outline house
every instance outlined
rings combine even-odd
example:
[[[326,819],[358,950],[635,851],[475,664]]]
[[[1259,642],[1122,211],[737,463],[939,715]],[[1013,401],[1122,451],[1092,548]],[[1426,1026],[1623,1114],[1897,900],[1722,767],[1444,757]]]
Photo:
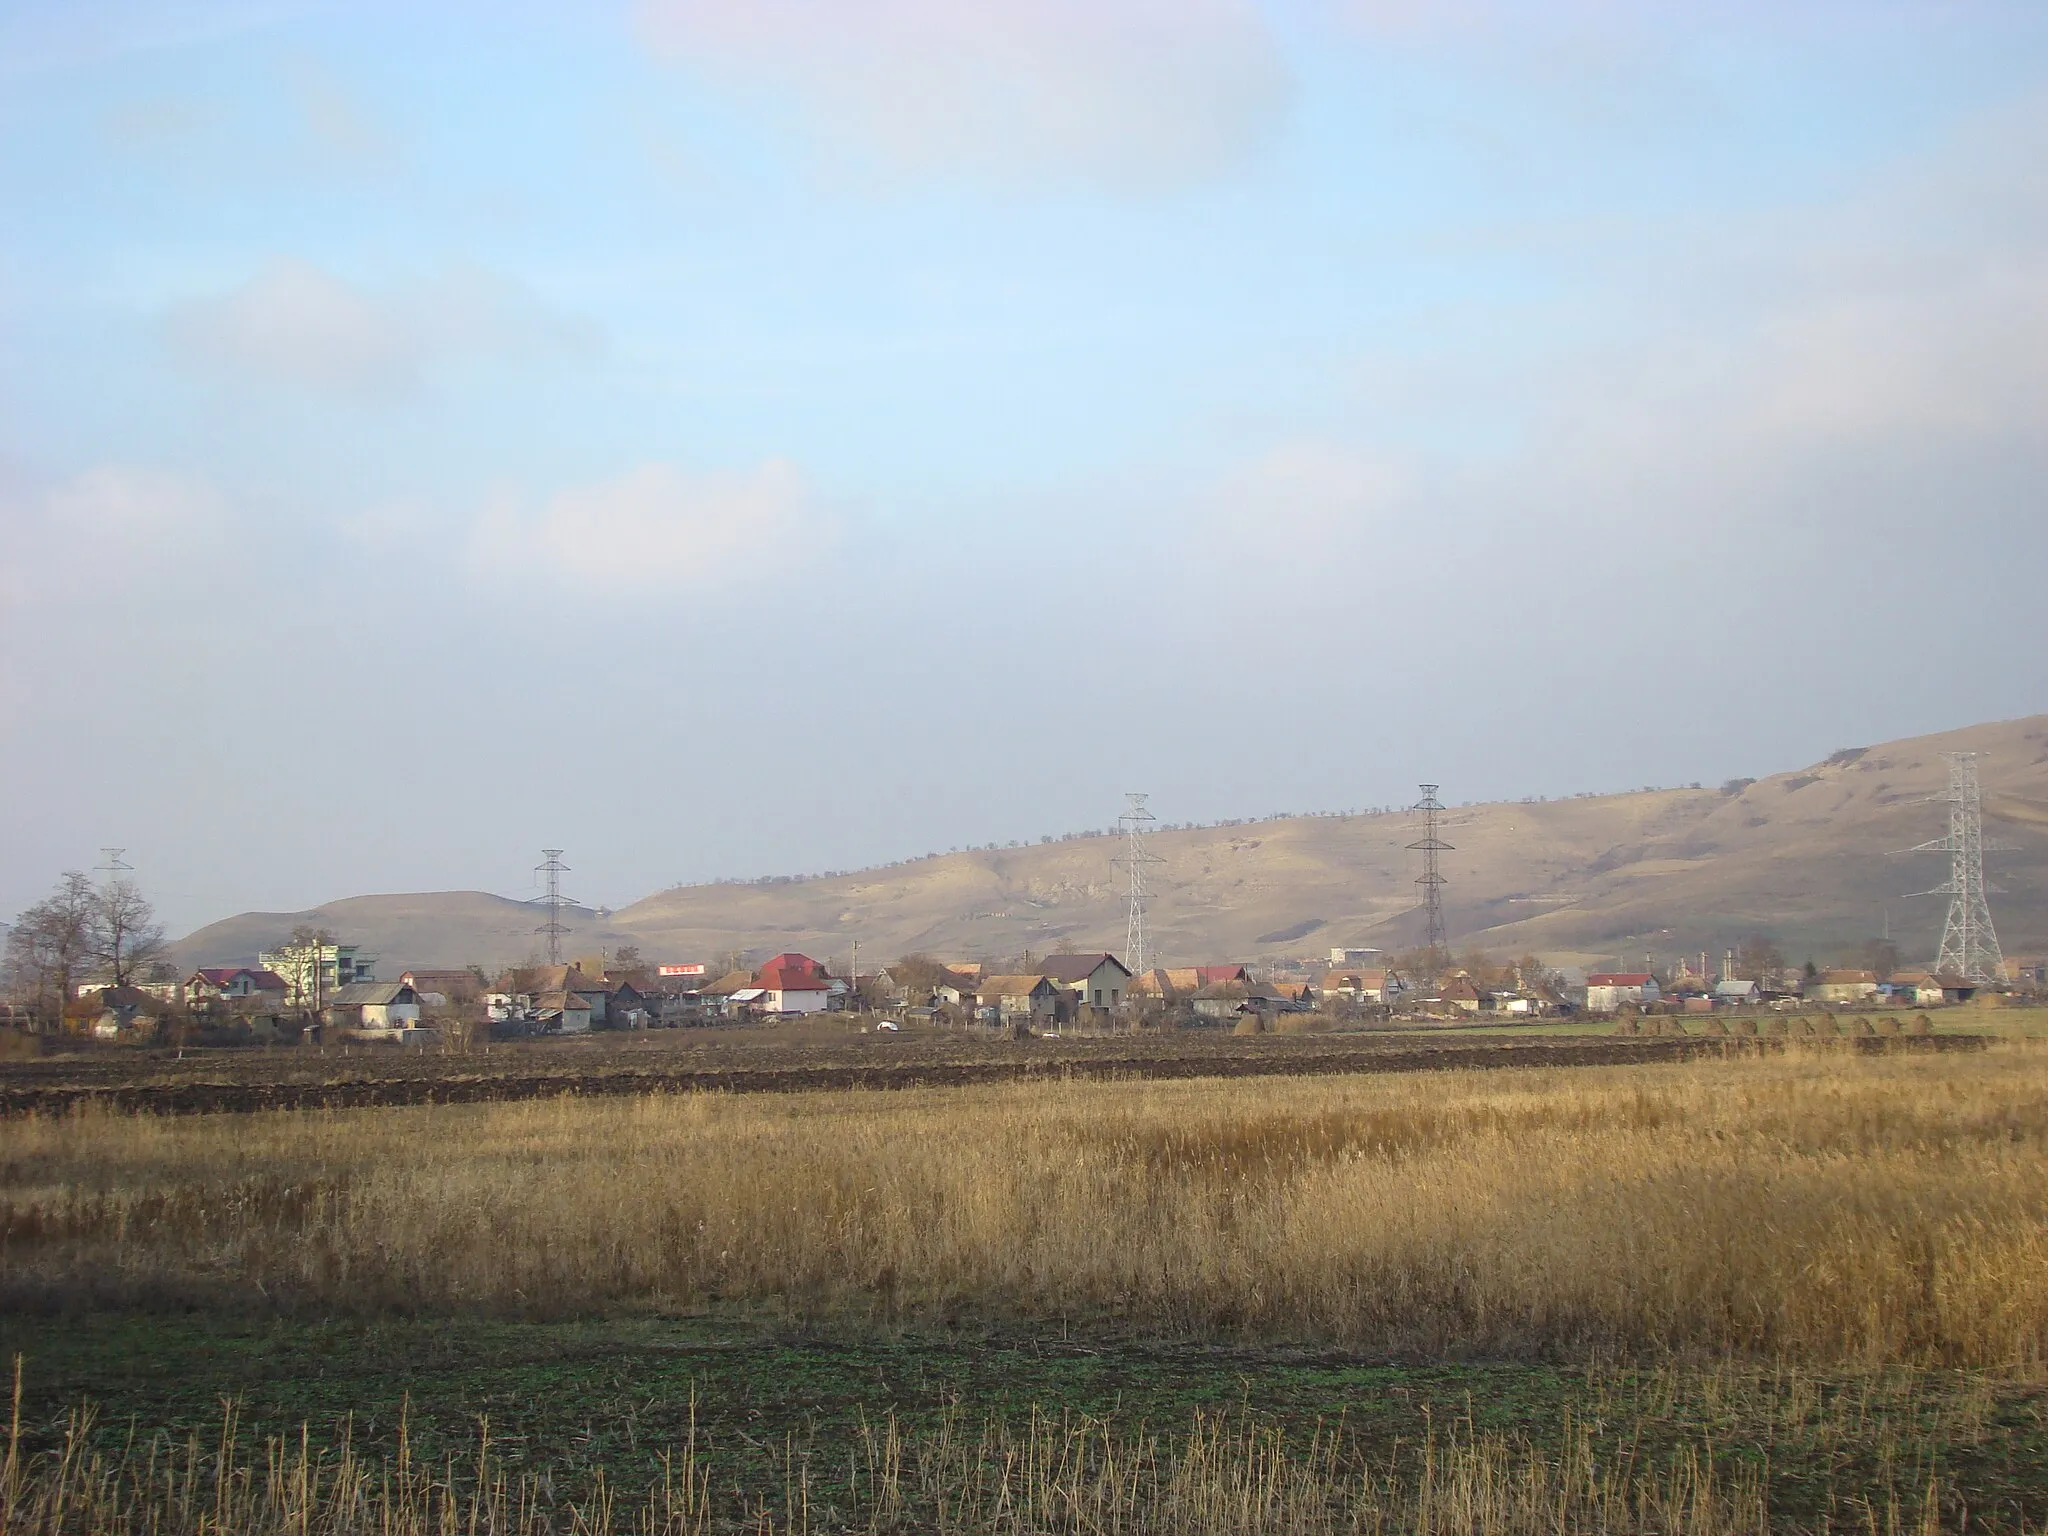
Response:
[[[572,992],[583,999],[589,1010],[589,1019],[592,1026],[604,1026],[608,1021],[612,987],[598,975],[585,971],[579,964],[541,966],[534,971],[533,989],[538,994]]]
[[[281,945],[277,950],[259,953],[258,964],[284,979],[291,1003],[298,1006],[323,1005],[345,986],[374,980],[375,957],[360,954],[358,946],[324,942]]]
[[[413,987],[423,1006],[436,1008],[474,1000],[480,990],[476,974],[466,969],[420,969],[402,971],[400,981]]]
[[[1329,971],[1316,988],[1324,998],[1342,998],[1361,1003],[1385,1004],[1397,985],[1386,968],[1360,968]]]
[[[1656,1002],[1661,998],[1661,988],[1651,973],[1594,973],[1587,976],[1587,1009],[1596,1012],[1612,1011],[1626,1004],[1640,1006]]]
[[[1245,983],[1237,981],[1223,981],[1205,985],[1196,991],[1190,1000],[1190,1007],[1198,1018],[1214,1021],[1230,1019],[1245,1011],[1252,998],[1252,991]]]
[[[1048,956],[1039,967],[1039,973],[1065,988],[1082,1006],[1113,1010],[1119,1006],[1133,974],[1122,962],[1106,952],[1088,954]]]
[[[1903,969],[1893,971],[1881,990],[1887,990],[1896,1001],[1914,1006],[1937,1006],[1944,1001],[1943,987],[1938,979],[1924,969]]]
[[[154,1033],[163,1005],[158,997],[137,987],[124,985],[102,988],[85,1001],[92,1013],[90,1032],[98,1039],[116,1039],[125,1034],[148,1035]]]
[[[420,1016],[418,992],[404,982],[380,983],[372,981],[352,983],[338,990],[328,1002],[323,1014],[327,1023],[338,1028],[383,1031],[417,1028]]]
[[[1018,974],[985,977],[978,985],[976,998],[983,1010],[992,1009],[1003,1022],[1024,1022],[1034,1025],[1055,1023],[1062,1019],[1069,996],[1067,989],[1047,976]]]
[[[581,993],[566,989],[540,992],[534,996],[530,1019],[540,1033],[587,1034],[592,1027],[594,1009]]]
[[[1369,966],[1370,961],[1381,952],[1377,948],[1333,947],[1328,951],[1328,967],[1334,970],[1345,970]]]
[[[733,1001],[753,1007],[756,1011],[778,1014],[805,1014],[823,1011],[832,1006],[833,998],[844,991],[844,987],[828,976],[822,964],[803,954],[787,953],[775,956],[754,974],[752,990],[758,990],[760,997],[748,998],[735,993]]]
[[[1442,1002],[1474,1016],[1480,1011],[1483,997],[1476,985],[1467,974],[1461,972],[1448,979],[1440,989],[1439,997]]]
[[[288,999],[289,987],[283,977],[268,969],[241,967],[200,967],[186,980],[185,989],[187,1001],[194,1007],[209,1008],[254,1002],[259,1005],[283,1007]]]
[[[1757,984],[1752,980],[1730,978],[1717,981],[1712,988],[1711,995],[1714,1006],[1747,1007],[1756,1005],[1760,1000],[1760,994]]]
[[[1875,974],[1869,970],[1838,969],[1825,971],[1804,985],[1803,994],[1806,998],[1826,1004],[1854,1004],[1876,996],[1879,989]]]
[[[613,984],[607,1000],[607,1019],[611,1027],[621,1029],[646,1029],[656,1016],[651,1001],[630,982],[621,980]]]

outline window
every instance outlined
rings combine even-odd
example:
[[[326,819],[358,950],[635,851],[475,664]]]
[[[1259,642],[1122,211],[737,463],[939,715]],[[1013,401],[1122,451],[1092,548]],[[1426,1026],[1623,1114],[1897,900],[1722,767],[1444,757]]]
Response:
[[[1093,1001],[1095,1005],[1099,1007],[1102,1003],[1103,997],[1102,989],[1094,989]]]

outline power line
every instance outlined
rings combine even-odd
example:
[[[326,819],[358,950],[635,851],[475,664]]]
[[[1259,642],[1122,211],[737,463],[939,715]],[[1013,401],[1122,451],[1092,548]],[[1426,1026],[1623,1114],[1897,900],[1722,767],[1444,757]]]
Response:
[[[560,964],[561,937],[569,930],[561,921],[562,910],[566,903],[560,888],[560,876],[569,869],[561,860],[563,849],[543,849],[544,862],[536,867],[536,871],[547,875],[547,889],[544,902],[548,915],[547,921],[533,931],[547,937],[548,963],[551,967]]]
[[[1143,976],[1149,966],[1147,912],[1150,894],[1148,872],[1151,867],[1164,863],[1161,857],[1150,852],[1145,843],[1146,833],[1157,818],[1147,808],[1148,794],[1132,792],[1126,794],[1127,810],[1118,817],[1124,836],[1124,853],[1112,863],[1125,868],[1128,884],[1127,934],[1124,963],[1134,978]]]
[[[2004,960],[1989,911],[1982,855],[1989,851],[2009,851],[2008,845],[1984,840],[1982,828],[1982,803],[1976,761],[1980,754],[1969,752],[1943,753],[1950,769],[1946,792],[1929,798],[1932,802],[1949,804],[1949,830],[1947,836],[1918,845],[1907,852],[1948,852],[1951,856],[1951,875],[1945,883],[1916,895],[1948,895],[1950,900],[1935,967],[1937,974],[1953,974],[1978,984],[2004,979]]]
[[[1410,850],[1424,853],[1424,870],[1415,883],[1422,887],[1427,920],[1426,948],[1430,952],[1432,964],[1439,964],[1448,952],[1442,904],[1442,888],[1445,883],[1439,867],[1439,852],[1456,850],[1439,836],[1439,818],[1444,809],[1437,795],[1439,784],[1420,784],[1421,798],[1412,809],[1424,812],[1425,826],[1423,838],[1406,846]]]

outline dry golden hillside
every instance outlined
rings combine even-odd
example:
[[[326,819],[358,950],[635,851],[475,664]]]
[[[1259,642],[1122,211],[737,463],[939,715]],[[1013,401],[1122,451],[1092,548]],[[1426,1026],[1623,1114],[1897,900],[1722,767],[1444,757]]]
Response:
[[[1671,790],[1454,809],[1445,820],[1448,916],[1455,943],[1585,965],[1718,950],[1756,932],[1774,937],[1792,959],[1830,959],[1889,929],[1907,957],[1931,956],[1944,912],[1940,898],[1902,899],[1945,878],[1943,857],[1894,853],[1945,832],[1945,807],[1927,801],[1945,785],[1944,750],[1979,750],[1991,829],[2016,847],[1992,858],[1994,915],[2009,954],[2048,949],[2048,715],[1880,745],[1733,789]],[[853,941],[876,960],[918,950],[959,958],[1123,946],[1124,910],[1109,836],[966,852],[831,878],[671,888],[578,929],[577,950],[636,942],[650,958],[703,959],[795,949],[843,962]],[[1334,944],[1404,948],[1418,942],[1413,819],[1394,814],[1292,818],[1157,834],[1153,948],[1163,964],[1318,952]],[[469,892],[440,896],[358,898],[315,914],[399,963],[505,963],[530,952],[532,909]],[[252,931],[251,915],[200,931],[180,947],[191,962],[234,957]],[[300,914],[271,914],[263,922],[284,932]]]

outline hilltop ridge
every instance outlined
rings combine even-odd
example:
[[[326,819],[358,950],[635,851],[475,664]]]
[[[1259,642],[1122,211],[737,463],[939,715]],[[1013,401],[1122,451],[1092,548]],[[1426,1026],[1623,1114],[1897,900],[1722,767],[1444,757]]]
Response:
[[[1939,899],[1904,900],[1946,877],[1939,856],[1896,854],[1945,831],[1941,808],[1927,801],[1946,784],[1942,751],[1981,751],[1987,815],[2017,850],[1995,858],[1994,914],[2009,953],[2048,950],[2048,716],[2033,716],[1840,752],[1817,764],[1730,785],[1460,806],[1444,816],[1447,918],[1454,944],[1583,965],[1714,950],[1761,931],[1796,958],[1844,954],[1886,927],[1908,957],[1932,954],[1944,910]],[[854,942],[878,961],[917,949],[962,958],[1123,946],[1124,908],[1110,837],[1081,835],[1016,847],[968,850],[828,876],[670,887],[607,915],[574,914],[570,944],[579,953],[636,943],[650,959],[716,960],[730,953],[796,949],[843,962]],[[1412,817],[1402,811],[1297,816],[1159,831],[1151,920],[1156,954],[1172,963],[1310,953],[1338,944],[1398,949],[1418,943]],[[183,964],[243,960],[302,920],[321,923],[399,964],[511,964],[532,952],[535,907],[481,892],[352,897],[303,913],[246,913],[196,931],[177,946]]]

